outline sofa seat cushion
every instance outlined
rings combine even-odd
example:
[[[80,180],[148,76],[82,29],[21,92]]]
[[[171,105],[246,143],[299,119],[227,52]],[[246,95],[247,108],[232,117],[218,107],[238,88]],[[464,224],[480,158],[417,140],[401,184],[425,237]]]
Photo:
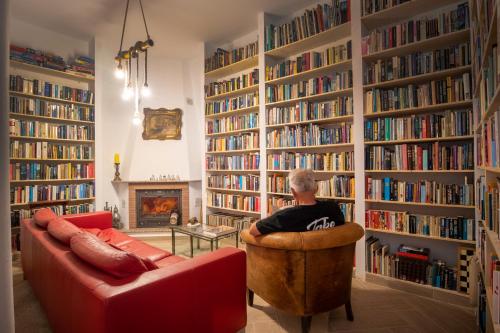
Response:
[[[124,251],[133,253],[139,257],[144,259],[148,259],[154,262],[165,258],[171,256],[171,253],[152,246],[140,240],[133,239],[126,242],[122,242],[118,244],[112,244],[116,247]]]
[[[36,225],[37,225],[42,228],[46,229],[50,221],[58,217],[57,216],[50,208],[42,208],[35,212],[33,219]]]
[[[167,257],[159,260],[155,262],[156,266],[157,266],[160,268],[175,264],[179,262],[185,261],[186,259],[182,257],[174,255],[171,255]]]
[[[102,240],[104,241],[118,246],[129,242],[135,240],[133,237],[129,236],[128,235],[113,228],[108,228],[100,231],[97,236]]]
[[[90,233],[81,233],[71,238],[70,245],[73,253],[89,264],[97,268],[118,278],[124,278],[133,275],[137,275],[147,271],[148,270],[139,257],[134,254],[116,249],[111,246]]]
[[[69,246],[71,238],[76,235],[83,232],[80,228],[60,217],[51,220],[48,225],[47,230],[50,235],[56,239],[64,244]]]

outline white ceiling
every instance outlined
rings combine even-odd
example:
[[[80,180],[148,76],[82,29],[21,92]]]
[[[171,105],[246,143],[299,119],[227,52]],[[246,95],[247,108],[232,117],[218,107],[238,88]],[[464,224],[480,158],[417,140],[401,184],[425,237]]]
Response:
[[[257,13],[262,11],[277,15],[289,15],[302,8],[316,2],[315,0],[142,0],[150,32],[153,38],[163,30],[177,27],[187,36],[197,40],[214,42],[230,40],[257,29]],[[97,34],[101,26],[108,25],[121,25],[125,8],[126,0],[11,0],[12,16],[26,22],[52,30],[64,33],[76,38],[88,40]],[[138,0],[130,0],[130,24],[134,26],[142,22],[135,17],[139,15],[138,8]]]

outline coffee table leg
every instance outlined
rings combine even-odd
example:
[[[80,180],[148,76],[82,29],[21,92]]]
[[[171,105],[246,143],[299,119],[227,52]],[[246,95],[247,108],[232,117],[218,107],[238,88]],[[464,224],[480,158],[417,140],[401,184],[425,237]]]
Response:
[[[235,235],[236,243],[236,248],[239,248],[239,239],[238,241],[239,235],[237,234]]]
[[[218,239],[217,237],[215,241],[216,243],[216,249],[218,249]]]
[[[213,240],[210,240],[211,251],[213,251]]]
[[[191,258],[192,258],[194,254],[193,251],[193,237],[194,236],[190,235],[190,242]]]
[[[197,238],[197,249],[200,249],[200,240],[201,239]]]
[[[176,255],[175,254],[175,231],[172,227],[171,231],[172,243],[172,254]]]

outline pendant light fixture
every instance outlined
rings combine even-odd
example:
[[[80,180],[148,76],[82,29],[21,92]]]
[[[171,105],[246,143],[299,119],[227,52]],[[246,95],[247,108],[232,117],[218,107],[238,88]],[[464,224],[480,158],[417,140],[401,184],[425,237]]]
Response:
[[[116,78],[124,81],[124,87],[122,93],[122,98],[127,101],[133,98],[134,102],[134,108],[133,125],[140,125],[141,121],[139,107],[142,97],[148,97],[152,94],[148,84],[148,48],[152,47],[154,43],[150,37],[143,9],[142,0],[138,0],[140,7],[146,33],[146,41],[137,41],[134,45],[123,51],[123,42],[129,7],[130,0],[127,0],[123,24],[120,44],[120,48],[115,59],[116,64],[115,75]],[[144,68],[142,82],[139,74],[140,64],[140,55],[144,54]],[[135,80],[132,73],[133,61],[136,61]]]

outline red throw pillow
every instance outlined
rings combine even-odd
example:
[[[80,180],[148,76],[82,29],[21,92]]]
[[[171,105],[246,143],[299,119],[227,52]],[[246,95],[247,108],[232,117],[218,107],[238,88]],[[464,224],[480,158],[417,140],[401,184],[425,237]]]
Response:
[[[33,217],[34,221],[38,226],[43,228],[46,229],[50,221],[58,217],[57,216],[50,208],[43,208],[35,212]]]
[[[83,231],[72,223],[67,221],[60,217],[58,218],[51,220],[48,225],[47,229],[49,234],[66,245],[70,245],[70,241],[73,236],[82,232]]]
[[[71,248],[74,253],[83,260],[97,268],[118,278],[124,278],[136,274],[140,274],[148,270],[139,257],[131,253],[115,249],[95,236],[89,233],[81,233],[72,237],[70,243]]]

